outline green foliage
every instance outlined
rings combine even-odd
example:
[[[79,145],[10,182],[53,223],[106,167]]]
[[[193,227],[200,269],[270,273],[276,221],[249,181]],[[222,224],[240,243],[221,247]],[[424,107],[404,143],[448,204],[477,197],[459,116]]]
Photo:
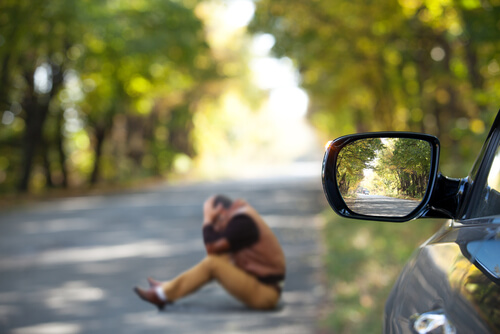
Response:
[[[497,1],[472,1],[410,0],[373,2],[344,0],[328,1],[304,1],[260,0],[252,27],[254,31],[272,33],[276,39],[274,50],[277,56],[287,56],[294,60],[302,75],[302,84],[310,96],[310,117],[313,123],[331,139],[347,133],[386,130],[409,130],[437,135],[441,139],[444,154],[452,155],[453,164],[442,166],[461,176],[467,172],[458,161],[464,159],[471,162],[481,145],[488,127],[500,105],[498,91],[500,84],[500,5]],[[464,141],[469,145],[460,145]]]
[[[330,211],[325,212],[327,222],[323,232],[326,249],[325,261],[328,278],[328,287],[331,309],[323,321],[322,327],[333,333],[347,333],[351,334],[360,333],[380,333],[382,329],[382,324],[384,305],[391,288],[403,266],[415,249],[440,227],[443,221],[421,220],[399,224],[379,222],[362,221],[340,218]]]
[[[359,184],[364,177],[363,171],[371,166],[370,165],[377,156],[377,152],[383,148],[383,145],[380,139],[376,138],[377,139],[368,139],[358,140],[344,147],[339,153],[337,164],[337,179],[339,183],[339,188],[341,193],[345,197],[352,191],[357,188]]]
[[[425,141],[410,139],[387,139],[384,152],[380,152],[379,156],[380,158],[377,162],[375,169],[380,178],[384,180],[384,184],[381,188],[383,194],[391,195],[392,193],[397,194],[401,198],[404,196],[415,199],[422,199],[427,189],[428,179],[430,172],[430,167],[431,149],[429,144]]]
[[[177,153],[192,154],[192,149],[189,141],[192,119],[191,107],[205,89],[205,83],[219,78],[215,71],[216,65],[205,38],[202,22],[193,14],[198,1],[102,1],[98,0],[72,1],[17,1],[7,0],[0,3],[0,109],[2,120],[0,127],[0,156],[3,162],[0,166],[0,192],[11,191],[15,187],[23,191],[34,187],[74,185],[126,179],[148,175],[162,175],[168,172]]]
[[[380,195],[393,196],[401,198],[421,199],[426,192],[430,170],[431,149],[428,143],[420,140],[397,138],[377,138],[375,139],[361,139],[347,145],[339,152],[337,162],[337,178],[339,185],[339,189],[344,198],[349,198],[362,186],[367,177],[366,173],[369,169],[375,172],[371,174],[370,187],[377,187],[370,190]]]

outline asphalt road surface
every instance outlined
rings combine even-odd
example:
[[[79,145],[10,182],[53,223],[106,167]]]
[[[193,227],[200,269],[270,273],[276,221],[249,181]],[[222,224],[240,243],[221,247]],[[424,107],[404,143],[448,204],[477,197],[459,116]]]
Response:
[[[152,189],[105,196],[92,196],[55,200],[0,212],[0,333],[18,334],[145,333],[316,333],[318,319],[326,293],[322,285],[320,233],[321,219],[320,213],[326,206],[319,177],[312,178],[289,178],[194,184],[181,186],[158,186]],[[201,231],[203,201],[213,193],[222,193],[234,197],[245,198],[258,209],[282,242],[287,260],[287,280],[279,309],[269,312],[251,311],[233,299],[215,283],[209,284],[196,293],[176,303],[165,312],[159,312],[150,305],[138,299],[131,289],[136,285],[146,287],[146,277],[151,276],[159,280],[166,280],[196,264],[204,255]]]
[[[378,216],[403,217],[407,215],[417,207],[420,203],[420,201],[400,199],[378,195],[369,195],[357,194],[355,202],[351,209],[355,212],[359,214]]]

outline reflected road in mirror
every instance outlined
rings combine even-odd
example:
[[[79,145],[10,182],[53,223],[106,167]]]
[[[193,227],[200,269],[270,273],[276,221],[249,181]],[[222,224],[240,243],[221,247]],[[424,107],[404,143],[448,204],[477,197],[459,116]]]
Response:
[[[360,194],[354,199],[348,200],[348,205],[351,210],[358,214],[366,215],[379,216],[402,217],[407,215],[415,209],[421,202],[417,200],[411,200],[401,199],[378,195],[366,195]]]

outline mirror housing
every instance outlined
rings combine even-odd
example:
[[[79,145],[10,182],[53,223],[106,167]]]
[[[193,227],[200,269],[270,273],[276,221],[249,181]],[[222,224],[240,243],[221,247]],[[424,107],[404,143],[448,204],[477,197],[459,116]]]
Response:
[[[402,222],[428,215],[433,209],[428,206],[438,175],[439,153],[440,145],[438,139],[434,136],[416,133],[404,132],[377,132],[343,136],[328,143],[323,160],[322,173],[322,178],[324,193],[330,205],[335,212],[343,217],[359,219],[398,222]],[[381,157],[393,154],[398,142],[403,143],[399,146],[410,147],[418,154],[424,149],[427,156],[426,161],[426,187],[421,189],[418,196],[409,200],[398,195],[392,197],[384,196],[377,196],[361,185],[360,181],[368,170],[379,168]],[[345,171],[349,171],[351,178],[356,180],[346,188]],[[384,154],[387,146],[391,146],[393,151]],[[422,144],[428,143],[428,150],[422,148]],[[410,157],[414,155],[406,153],[401,155]],[[409,166],[399,166],[402,170]],[[398,166],[389,166],[394,169]],[[401,211],[402,206],[407,208]],[[407,164],[411,163],[409,158]],[[364,204],[359,204],[364,200]]]

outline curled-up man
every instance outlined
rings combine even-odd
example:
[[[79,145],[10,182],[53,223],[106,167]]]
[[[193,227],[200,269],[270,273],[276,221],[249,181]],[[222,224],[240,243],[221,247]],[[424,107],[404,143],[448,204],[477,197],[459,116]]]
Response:
[[[203,207],[203,235],[207,256],[193,267],[169,281],[161,282],[148,278],[150,288],[146,290],[136,287],[135,291],[140,298],[155,305],[160,311],[168,304],[194,292],[212,280],[216,280],[227,292],[250,308],[263,310],[275,308],[279,301],[285,278],[285,257],[281,246],[275,235],[256,210],[245,201],[240,199],[234,201],[223,195],[215,195],[206,200]]]

